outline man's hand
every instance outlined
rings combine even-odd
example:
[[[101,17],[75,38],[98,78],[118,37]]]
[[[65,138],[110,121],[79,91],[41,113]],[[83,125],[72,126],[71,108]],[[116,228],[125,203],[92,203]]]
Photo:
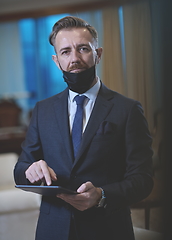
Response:
[[[101,190],[100,188],[96,188],[91,182],[86,182],[79,187],[77,191],[79,194],[74,195],[66,194],[60,194],[56,196],[62,199],[66,202],[73,206],[75,208],[81,211],[87,210],[88,209],[96,205],[99,201],[101,197]]]
[[[37,181],[43,180],[45,181],[47,185],[51,185],[53,179],[55,182],[57,179],[55,172],[50,167],[49,168],[47,164],[44,160],[40,160],[36,162],[35,162],[26,170],[25,174],[27,179],[32,183],[39,182]]]

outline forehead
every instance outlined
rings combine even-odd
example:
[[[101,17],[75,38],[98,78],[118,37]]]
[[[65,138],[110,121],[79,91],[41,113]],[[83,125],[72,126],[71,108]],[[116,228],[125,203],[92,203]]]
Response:
[[[63,29],[58,32],[55,39],[55,43],[54,44],[56,48],[60,48],[66,46],[64,45],[68,45],[81,44],[87,44],[94,45],[96,41],[95,40],[89,31],[85,28],[73,28],[69,29]]]

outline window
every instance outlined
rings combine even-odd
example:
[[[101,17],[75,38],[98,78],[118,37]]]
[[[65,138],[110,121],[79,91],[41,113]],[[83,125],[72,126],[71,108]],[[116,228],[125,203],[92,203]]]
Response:
[[[30,92],[30,97],[28,100],[29,107],[33,108],[36,102],[51,96],[61,91],[66,87],[66,83],[62,81],[62,73],[52,61],[51,57],[54,52],[53,47],[49,44],[48,39],[52,27],[57,20],[67,15],[68,14],[64,14],[62,15],[56,15],[35,19],[24,19],[19,21],[19,29],[22,48],[22,54],[24,65],[24,73],[26,88],[27,91]]]

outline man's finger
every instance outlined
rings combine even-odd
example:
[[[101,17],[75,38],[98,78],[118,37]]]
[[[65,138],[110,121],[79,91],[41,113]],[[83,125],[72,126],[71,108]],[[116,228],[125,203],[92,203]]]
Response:
[[[48,167],[51,179],[55,181],[57,180],[57,177],[53,169],[49,167]]]
[[[51,179],[50,173],[47,165],[46,162],[42,161],[40,164],[41,169],[44,177],[47,185],[51,185],[52,182]]]
[[[78,194],[79,193],[83,193],[89,190],[89,189],[94,187],[92,183],[91,182],[87,182],[83,184],[77,189]]]

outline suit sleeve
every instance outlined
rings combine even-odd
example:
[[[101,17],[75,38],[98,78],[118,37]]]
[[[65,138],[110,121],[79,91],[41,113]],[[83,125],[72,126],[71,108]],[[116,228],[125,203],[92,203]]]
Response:
[[[34,109],[32,114],[31,121],[29,125],[25,140],[22,144],[22,152],[14,169],[14,177],[16,184],[32,184],[26,179],[25,172],[32,163],[41,159],[43,159],[43,153],[40,138],[39,139],[38,122],[37,112],[38,110],[38,104],[37,104]]]
[[[121,181],[106,185],[107,186],[102,186],[105,192],[107,199],[107,211],[109,213],[113,210],[118,210],[125,206],[129,206],[147,197],[150,193],[153,187],[152,172],[152,155],[153,153],[151,147],[152,139],[149,132],[146,119],[143,114],[143,110],[141,106],[138,102],[135,102],[129,112],[126,123],[125,132],[125,148],[126,152],[125,163],[125,172],[124,177]]]

